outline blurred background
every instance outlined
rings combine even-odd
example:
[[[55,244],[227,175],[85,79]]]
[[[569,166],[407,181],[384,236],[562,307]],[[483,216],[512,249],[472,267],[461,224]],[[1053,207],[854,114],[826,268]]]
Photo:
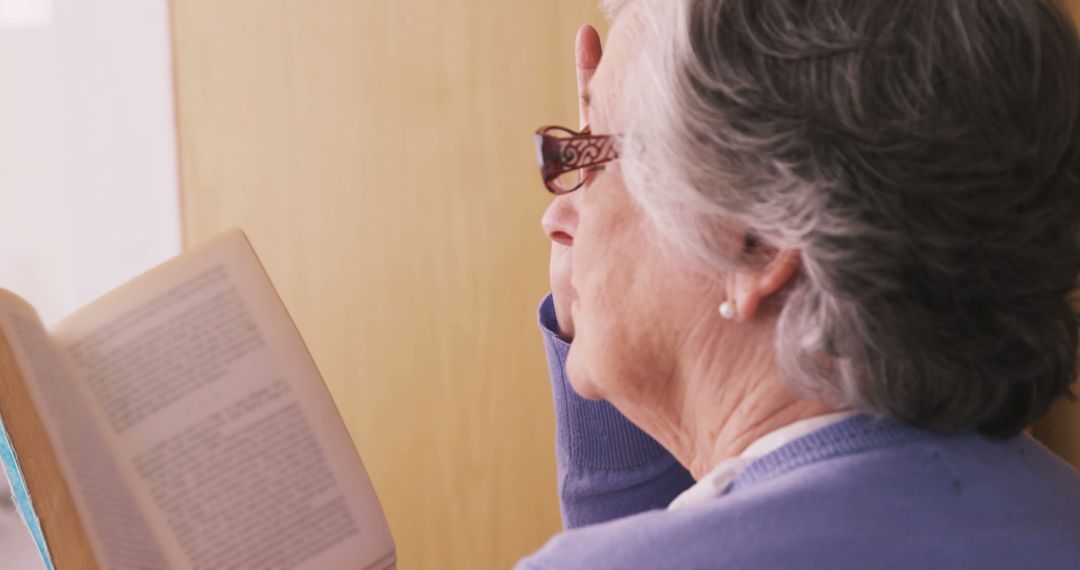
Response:
[[[549,199],[539,181],[530,135],[541,124],[577,124],[573,37],[582,22],[605,28],[596,0],[454,0],[0,0],[0,285],[30,299],[50,323],[164,258],[237,225],[248,233],[319,365],[376,487],[396,540],[401,569],[505,568],[544,543],[560,526],[555,482],[552,403],[534,311],[547,286],[548,245],[538,220]],[[1066,458],[1080,466],[1080,412],[1075,404],[1061,406],[1033,432]],[[21,543],[20,526],[0,525],[0,565],[8,569]]]

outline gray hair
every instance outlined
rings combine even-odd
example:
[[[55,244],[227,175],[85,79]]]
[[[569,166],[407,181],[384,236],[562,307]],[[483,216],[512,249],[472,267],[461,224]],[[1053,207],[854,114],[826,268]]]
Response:
[[[1045,413],[1053,401],[1066,394],[1077,373],[1078,319],[1070,304],[1080,269],[1080,45],[1068,18],[1052,0],[626,0],[605,3],[613,10],[630,1],[645,35],[622,81],[624,130],[622,172],[631,193],[679,253],[694,256],[720,272],[764,262],[779,248],[800,251],[800,271],[777,301],[776,355],[786,382],[806,396],[939,431],[977,430],[996,437],[1011,436]],[[755,237],[747,243],[731,241],[732,229]]]

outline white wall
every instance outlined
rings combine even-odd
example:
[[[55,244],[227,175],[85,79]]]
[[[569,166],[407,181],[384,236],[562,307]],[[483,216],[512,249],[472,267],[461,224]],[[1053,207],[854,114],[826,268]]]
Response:
[[[181,242],[174,110],[167,0],[0,0],[0,285],[30,300],[48,323],[54,322],[87,302],[179,251]]]
[[[19,294],[36,306],[46,323],[52,323],[101,294],[181,250],[178,176],[167,0],[0,0],[0,286]],[[42,569],[28,534],[10,508],[0,508],[0,566],[13,570]],[[0,503],[6,504],[7,485],[0,483]]]

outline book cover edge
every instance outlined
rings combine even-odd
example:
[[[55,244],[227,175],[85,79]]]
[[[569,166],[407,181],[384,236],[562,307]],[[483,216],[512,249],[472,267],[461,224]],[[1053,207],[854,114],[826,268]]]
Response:
[[[0,417],[0,456],[10,489],[12,497],[20,517],[31,535],[40,556],[47,570],[55,569],[44,535],[40,521],[33,506],[33,502],[26,484],[25,478],[19,465],[18,456],[7,432],[2,417]]]

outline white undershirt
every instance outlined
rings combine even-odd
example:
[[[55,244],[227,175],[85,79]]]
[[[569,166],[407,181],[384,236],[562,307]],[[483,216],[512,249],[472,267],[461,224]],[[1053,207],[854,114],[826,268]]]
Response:
[[[855,415],[853,411],[844,411],[805,418],[772,431],[752,442],[740,455],[723,461],[696,483],[673,500],[667,510],[672,510],[699,504],[724,494],[729,486],[749,464],[761,457],[802,436]]]

